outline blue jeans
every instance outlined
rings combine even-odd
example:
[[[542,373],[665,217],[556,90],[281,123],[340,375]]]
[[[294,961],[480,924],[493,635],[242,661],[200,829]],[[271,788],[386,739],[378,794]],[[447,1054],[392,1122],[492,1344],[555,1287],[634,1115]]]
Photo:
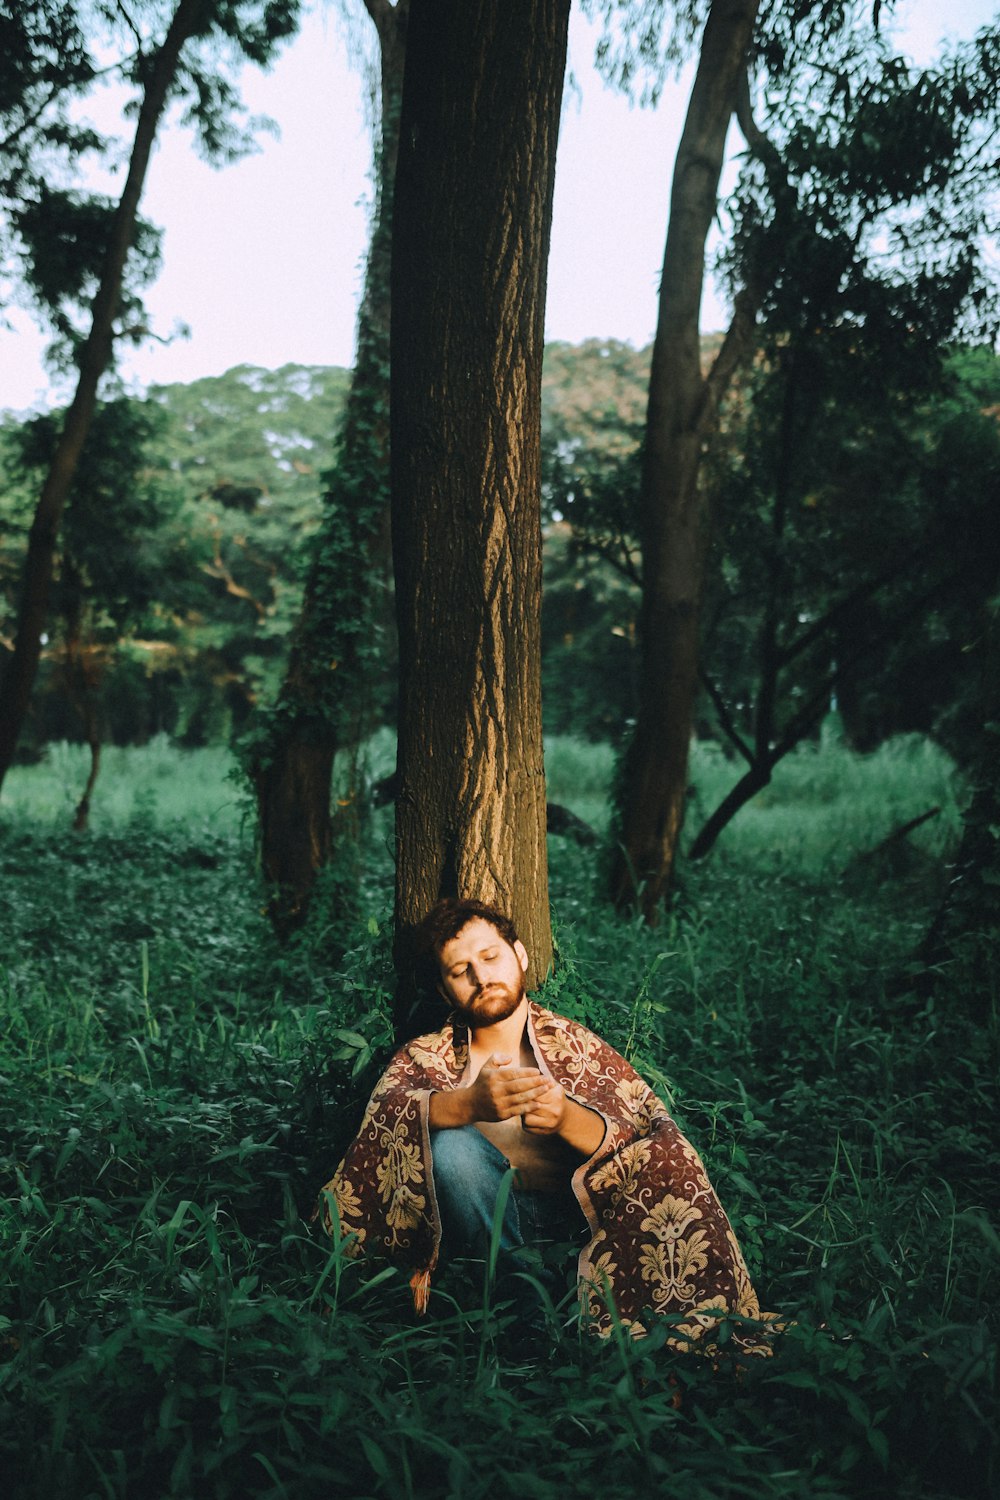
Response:
[[[442,1221],[442,1254],[448,1258],[465,1257],[487,1258],[500,1186],[510,1163],[473,1125],[432,1132],[431,1143],[435,1188]],[[501,1254],[509,1255],[526,1246],[533,1248],[564,1241],[581,1241],[588,1226],[568,1181],[564,1192],[510,1191],[503,1215],[499,1246]]]

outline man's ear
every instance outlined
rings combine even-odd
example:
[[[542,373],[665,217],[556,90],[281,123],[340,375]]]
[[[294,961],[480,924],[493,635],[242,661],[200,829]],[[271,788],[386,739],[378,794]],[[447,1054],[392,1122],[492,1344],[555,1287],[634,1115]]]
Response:
[[[528,956],[526,950],[520,940],[516,940],[513,946],[519,962],[522,972],[526,973],[528,966]]]

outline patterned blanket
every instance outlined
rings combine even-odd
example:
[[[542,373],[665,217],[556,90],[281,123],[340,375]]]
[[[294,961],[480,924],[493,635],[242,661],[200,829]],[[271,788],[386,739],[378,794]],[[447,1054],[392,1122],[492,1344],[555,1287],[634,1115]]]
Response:
[[[575,1170],[571,1184],[592,1232],[577,1262],[581,1299],[597,1333],[609,1334],[615,1317],[635,1336],[647,1331],[642,1314],[677,1314],[670,1342],[685,1348],[697,1340],[706,1353],[716,1351],[712,1331],[727,1314],[753,1320],[763,1319],[737,1240],[698,1156],[649,1086],[618,1053],[585,1027],[529,1002],[528,1034],[542,1073],[556,1080],[571,1098],[602,1115],[607,1129],[599,1150]],[[370,1099],[358,1134],[324,1192],[321,1207],[328,1230],[336,1231],[331,1196],[351,1254],[380,1254],[409,1269],[418,1312],[426,1308],[431,1273],[438,1260],[441,1226],[435,1195],[428,1111],[431,1092],[456,1088],[468,1060],[468,1035],[461,1017],[454,1015],[441,1030],[417,1038],[396,1053]],[[768,1341],[752,1330],[736,1330],[735,1339],[743,1353],[769,1353]]]

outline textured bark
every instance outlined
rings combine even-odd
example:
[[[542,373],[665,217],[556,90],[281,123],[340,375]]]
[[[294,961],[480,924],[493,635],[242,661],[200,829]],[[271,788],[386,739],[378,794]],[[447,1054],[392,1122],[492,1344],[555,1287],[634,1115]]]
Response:
[[[179,0],[163,43],[155,57],[143,95],[126,181],[112,224],[100,283],[92,305],[91,327],[80,353],[78,382],[43,486],[30,531],[14,648],[0,687],[0,787],[12,762],[27,710],[41,652],[41,640],[47,619],[58,530],[93,414],[100,380],[110,361],[125,264],[134,234],[138,207],[155,137],[184,44],[201,26],[205,0]]]
[[[540,423],[545,279],[569,0],[412,0],[395,206],[392,296],[392,506],[400,660],[399,791],[397,805],[397,951],[405,991],[409,934],[434,900],[449,893],[488,900],[511,913],[530,956],[532,983],[544,976],[551,958],[545,837],[545,800],[540,701]]]
[[[625,762],[621,796],[621,840],[612,871],[611,894],[618,907],[639,904],[648,920],[654,921],[670,882],[684,814],[689,744],[698,677],[700,604],[707,531],[706,505],[698,483],[702,450],[717,418],[719,401],[753,334],[754,298],[749,291],[737,300],[732,326],[712,371],[704,377],[700,367],[699,316],[705,266],[705,242],[715,214],[727,132],[743,85],[759,0],[714,0],[705,28],[697,73],[675,164],[655,342],[652,358],[640,501],[640,534],[643,562],[643,595],[640,616],[640,705],[634,735]]]
[[[250,770],[257,798],[262,865],[274,892],[268,911],[279,933],[286,933],[304,921],[318,870],[330,859],[336,837],[330,811],[332,769],[337,751],[363,736],[368,700],[364,651],[373,630],[380,630],[384,643],[391,641],[394,624],[390,605],[391,552],[388,495],[389,433],[388,351],[390,302],[391,203],[398,148],[398,127],[409,0],[364,0],[378,34],[380,55],[381,123],[376,208],[358,324],[357,354],[339,442],[338,469],[328,501],[327,524],[320,530],[276,712],[252,755]]]

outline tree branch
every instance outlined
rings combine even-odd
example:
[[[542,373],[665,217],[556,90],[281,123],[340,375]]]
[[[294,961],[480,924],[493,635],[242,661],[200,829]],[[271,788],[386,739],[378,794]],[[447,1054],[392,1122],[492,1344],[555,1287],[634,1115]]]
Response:
[[[738,85],[735,115],[738,125],[750,151],[754,156],[768,160],[773,164],[781,163],[780,153],[763,129],[758,125],[754,116],[750,84],[750,72],[749,67],[744,70]]]
[[[857,665],[887,641],[899,635],[901,629],[915,616],[919,615],[934,599],[950,590],[965,577],[964,569],[956,569],[916,596],[905,610],[888,621],[882,630],[867,638],[826,674],[819,688],[790,721],[772,751],[772,766],[794,747],[825,710],[838,677],[847,668]]]
[[[126,8],[122,0],[116,0],[116,8],[119,12],[136,40],[137,48],[137,53],[140,57],[144,55],[143,40],[140,30]]]
[[[748,284],[739,291],[734,300],[733,315],[721,347],[704,381],[701,406],[697,421],[703,436],[707,437],[718,416],[719,408],[737,368],[743,363],[751,346],[756,326],[756,315],[761,299],[759,288]]]
[[[731,321],[721,347],[705,380],[699,426],[706,437],[736,370],[745,358],[755,332],[757,311],[762,300],[764,288],[755,282],[748,282],[735,296]],[[743,70],[738,84],[735,113],[738,125],[752,154],[776,167],[781,167],[780,152],[754,119],[750,87],[750,76],[748,67]]]
[[[933,554],[940,547],[941,537],[937,535],[910,551],[873,577],[860,583],[794,640],[777,653],[777,667],[782,670],[831,629],[838,620],[852,611],[861,603],[898,577],[915,563]]]
[[[700,681],[711,699],[717,713],[720,725],[727,737],[751,767],[755,762],[754,754],[738,731],[729,709],[716,685],[708,676],[703,667],[699,667]]]
[[[66,79],[54,84],[42,103],[5,137],[0,143],[0,154],[9,150],[25,132],[38,123],[42,115],[60,94],[82,84],[88,84],[117,72],[136,59],[141,54],[134,52],[103,68],[95,70],[89,69],[75,77]]]

